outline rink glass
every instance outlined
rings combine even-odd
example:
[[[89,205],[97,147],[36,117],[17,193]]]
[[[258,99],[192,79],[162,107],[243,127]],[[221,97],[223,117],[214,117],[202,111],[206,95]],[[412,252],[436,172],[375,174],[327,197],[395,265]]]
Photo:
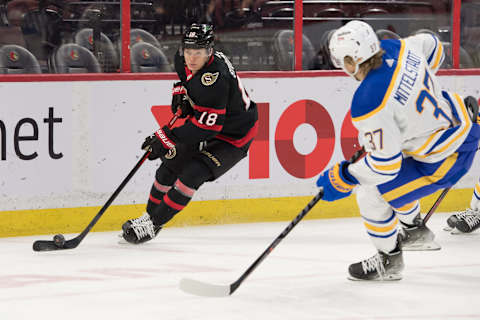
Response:
[[[172,60],[185,28],[193,22],[212,23],[216,34],[215,48],[225,53],[238,71],[256,71],[329,70],[334,69],[329,59],[327,50],[328,36],[335,29],[353,19],[360,19],[371,24],[381,39],[395,37],[406,37],[425,28],[436,33],[444,44],[446,55],[442,68],[453,68],[452,43],[459,45],[459,68],[480,68],[480,46],[476,40],[480,38],[480,1],[437,0],[329,1],[316,0],[292,1],[240,0],[175,0],[100,1],[62,0],[3,0],[0,4],[0,45],[16,45],[28,50],[38,62],[41,73],[60,73],[53,57],[63,43],[75,43],[85,48],[93,54],[101,68],[97,71],[93,68],[71,68],[69,72],[94,72],[111,73],[134,72],[173,72]],[[123,39],[128,45],[122,46],[122,22],[125,12],[129,13],[131,33],[130,41]],[[137,60],[148,56],[153,62],[137,68],[133,58]],[[300,43],[294,35],[295,27],[303,33],[301,50],[294,50]],[[2,53],[11,61],[20,53],[6,48]],[[133,52],[132,47],[139,42],[145,42],[152,46]],[[122,59],[126,50],[130,50],[131,65]],[[10,73],[22,73],[19,69],[11,68]],[[455,10],[458,10],[460,19],[455,20]],[[457,34],[454,21],[459,25]],[[159,54],[159,59],[150,58]],[[78,54],[80,60],[84,57]]]

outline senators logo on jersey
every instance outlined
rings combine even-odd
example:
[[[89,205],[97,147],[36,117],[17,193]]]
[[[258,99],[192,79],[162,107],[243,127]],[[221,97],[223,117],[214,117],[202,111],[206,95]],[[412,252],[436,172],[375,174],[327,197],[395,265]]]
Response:
[[[219,72],[212,73],[208,72],[207,72],[202,75],[201,80],[202,84],[206,86],[209,86],[216,82],[217,78],[218,80]]]

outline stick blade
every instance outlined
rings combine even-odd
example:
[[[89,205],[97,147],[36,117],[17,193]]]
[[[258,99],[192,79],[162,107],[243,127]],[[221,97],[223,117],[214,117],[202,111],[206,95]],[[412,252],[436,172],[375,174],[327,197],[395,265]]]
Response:
[[[196,280],[187,278],[185,278],[180,280],[180,289],[185,292],[191,294],[199,296],[212,297],[226,297],[232,294],[230,285],[218,285],[210,284]]]
[[[64,243],[63,247],[60,247],[56,245],[54,241],[48,240],[38,240],[33,243],[33,250],[38,252],[45,251],[54,251],[59,250],[72,249],[77,247],[79,243],[79,239],[73,238],[75,239],[68,240]]]

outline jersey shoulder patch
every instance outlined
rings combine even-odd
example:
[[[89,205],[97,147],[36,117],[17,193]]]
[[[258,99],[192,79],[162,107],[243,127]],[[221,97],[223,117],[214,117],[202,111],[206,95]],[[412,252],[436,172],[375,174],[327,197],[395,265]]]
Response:
[[[206,72],[202,74],[201,79],[201,83],[205,86],[210,86],[216,82],[219,76],[219,72],[213,72],[215,73],[210,72]]]

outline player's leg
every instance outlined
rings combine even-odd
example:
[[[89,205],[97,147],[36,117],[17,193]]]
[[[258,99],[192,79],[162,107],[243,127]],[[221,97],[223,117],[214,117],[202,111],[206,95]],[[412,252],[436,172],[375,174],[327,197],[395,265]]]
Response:
[[[457,213],[451,216],[447,219],[447,223],[450,229],[455,228],[461,232],[468,233],[472,232],[480,227],[480,179],[475,185],[470,206],[470,208],[468,208],[464,211]],[[478,103],[476,99],[468,95],[464,100],[466,107],[469,112],[474,123],[480,123],[480,117]]]
[[[463,211],[458,213],[454,214],[447,219],[447,223],[450,229],[456,228],[459,232],[468,233],[472,232],[476,230],[480,227],[480,178],[475,185],[470,205],[470,207]]]
[[[361,186],[357,187],[357,200],[367,233],[372,241],[378,252],[374,256],[349,266],[350,280],[397,280],[401,279],[401,272],[404,267],[402,251],[399,242],[397,224],[398,226],[398,218],[388,203],[383,199],[375,186]]]
[[[166,163],[164,163],[156,170],[155,179],[151,188],[147,205],[147,211],[141,216],[135,219],[131,219],[124,223],[122,227],[123,233],[123,238],[128,242],[138,244],[153,239],[158,233],[161,230],[162,224],[155,224],[151,217],[157,208],[161,203],[165,195],[172,187],[178,176],[170,169]]]
[[[206,147],[193,155],[190,161],[184,168],[174,183],[172,188],[165,194],[161,202],[156,206],[154,211],[150,214],[155,225],[163,225],[169,221],[184,208],[185,208],[195,193],[205,181],[213,181],[228,171],[237,163],[246,156],[245,150],[237,148],[232,145],[222,141],[209,141]]]
[[[420,205],[418,199],[399,208],[393,208],[400,221],[401,226],[400,235],[402,242],[402,249],[405,251],[439,250],[441,248],[439,244],[434,241],[435,235],[425,224],[424,226],[420,213]]]
[[[195,193],[205,181],[210,180],[212,176],[210,169],[202,162],[196,159],[192,159],[190,163],[187,164],[182,172],[175,181],[173,185],[163,197],[162,201],[155,207],[150,214],[155,225],[162,226],[172,219],[173,217],[187,206]]]
[[[172,162],[163,162],[161,167],[167,166],[173,174],[164,179],[159,180],[160,186],[165,187],[160,190],[154,187],[156,190],[150,198],[147,217],[148,219],[141,220],[142,226],[148,225],[147,230],[152,230],[151,225],[156,233],[148,232],[142,232],[142,228],[138,228],[141,232],[129,231],[128,224],[124,230],[124,237],[128,242],[135,243],[141,243],[152,239],[156,235],[163,225],[169,221],[184,208],[185,208],[198,188],[206,181],[213,181],[228,171],[237,163],[246,156],[246,148],[237,148],[232,145],[222,141],[213,140],[204,149],[193,153],[179,170],[178,160],[173,167]],[[168,188],[169,184],[173,187]]]
[[[145,242],[154,238],[162,228],[162,224],[156,224],[152,219],[153,214],[161,203],[166,193],[171,189],[180,173],[185,165],[190,162],[193,153],[199,150],[192,146],[182,145],[177,145],[177,155],[171,159],[162,158],[162,163],[156,172],[154,181],[150,191],[146,211],[143,215],[135,219],[131,219],[127,221],[122,225],[123,237],[127,242],[136,244]]]

